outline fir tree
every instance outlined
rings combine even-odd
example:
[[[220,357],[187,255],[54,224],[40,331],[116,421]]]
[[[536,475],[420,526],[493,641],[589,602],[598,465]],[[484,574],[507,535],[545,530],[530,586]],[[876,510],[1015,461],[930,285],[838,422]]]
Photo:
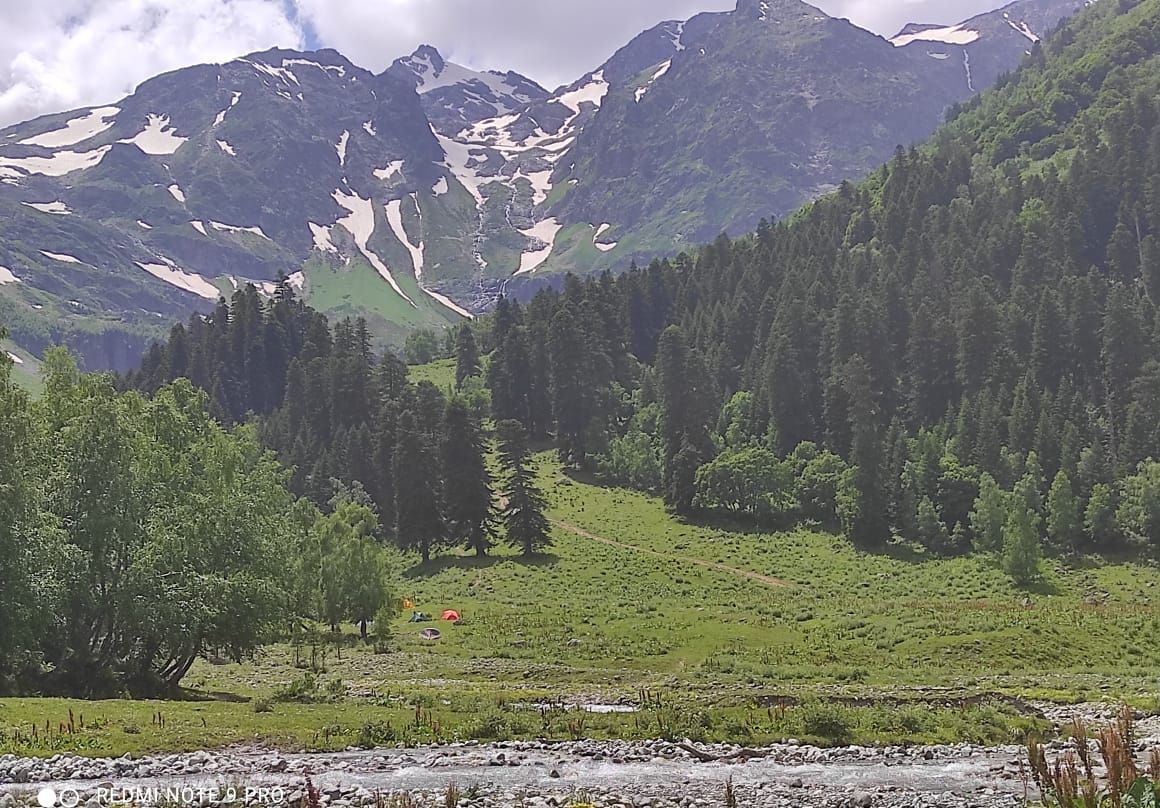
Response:
[[[480,355],[476,344],[474,332],[469,323],[463,323],[456,333],[456,345],[455,349],[456,363],[456,388],[460,389],[466,379],[480,375],[481,371]]]
[[[494,533],[493,520],[493,494],[490,475],[485,462],[483,440],[479,426],[473,419],[464,401],[456,396],[448,405],[445,417],[442,453],[445,514],[448,533],[451,540],[462,544],[484,557],[491,546]]]
[[[1025,586],[1036,580],[1039,575],[1039,565],[1041,557],[1041,549],[1039,531],[1040,518],[1029,504],[1023,501],[1016,501],[1011,508],[1003,530],[1004,544],[1003,568],[1017,585]]]
[[[1047,532],[1055,548],[1059,550],[1070,551],[1078,549],[1082,538],[1082,529],[1079,511],[1079,505],[1066,472],[1062,470],[1056,475],[1049,492],[1047,507]]]
[[[525,558],[541,552],[551,544],[550,525],[545,515],[547,504],[543,494],[537,486],[531,465],[526,431],[521,423],[513,420],[499,422],[496,427],[499,440],[499,455],[506,474],[506,489],[503,499],[501,514],[506,530],[506,537],[509,544],[520,549]]]
[[[419,428],[415,415],[409,409],[399,416],[393,463],[396,523],[395,532],[401,548],[419,551],[424,563],[430,561],[432,551],[444,541],[445,533],[441,497],[443,488],[438,457],[438,448],[428,435]]]

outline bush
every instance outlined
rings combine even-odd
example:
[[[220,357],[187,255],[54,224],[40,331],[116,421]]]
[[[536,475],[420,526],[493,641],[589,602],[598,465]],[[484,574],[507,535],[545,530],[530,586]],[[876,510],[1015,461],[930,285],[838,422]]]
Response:
[[[854,722],[848,709],[838,704],[818,701],[808,701],[801,704],[793,713],[793,717],[802,734],[820,739],[837,745],[849,743],[854,734]]]
[[[518,736],[530,735],[534,730],[529,718],[515,713],[492,709],[481,714],[473,721],[463,725],[459,734],[463,737],[473,740],[490,741],[506,741]]]

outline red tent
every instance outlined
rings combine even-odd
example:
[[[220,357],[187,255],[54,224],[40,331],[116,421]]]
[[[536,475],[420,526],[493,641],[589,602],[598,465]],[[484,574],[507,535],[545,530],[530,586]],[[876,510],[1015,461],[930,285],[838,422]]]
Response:
[[[450,621],[452,622],[460,620],[460,615],[457,611],[448,609],[444,611],[441,616],[441,619],[445,621]]]

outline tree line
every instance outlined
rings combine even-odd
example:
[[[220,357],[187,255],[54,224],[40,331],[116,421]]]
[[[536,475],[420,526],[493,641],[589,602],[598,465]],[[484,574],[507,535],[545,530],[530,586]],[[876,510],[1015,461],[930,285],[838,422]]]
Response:
[[[354,490],[372,507],[387,541],[428,561],[441,548],[465,547],[483,555],[502,537],[529,556],[551,544],[547,526],[529,532],[523,514],[544,512],[543,498],[531,464],[530,439],[521,423],[488,422],[489,395],[482,378],[483,367],[473,327],[468,323],[446,336],[458,357],[455,388],[445,391],[427,381],[409,382],[407,365],[392,352],[376,353],[365,319],[344,320],[334,324],[299,300],[290,286],[283,282],[267,300],[251,286],[242,287],[212,313],[174,326],[167,341],[154,344],[138,369],[119,380],[123,388],[148,392],[183,376],[209,393],[210,409],[225,423],[253,422],[263,443],[290,469],[289,490],[328,511],[337,491]],[[497,441],[498,475],[488,462],[492,437]]]

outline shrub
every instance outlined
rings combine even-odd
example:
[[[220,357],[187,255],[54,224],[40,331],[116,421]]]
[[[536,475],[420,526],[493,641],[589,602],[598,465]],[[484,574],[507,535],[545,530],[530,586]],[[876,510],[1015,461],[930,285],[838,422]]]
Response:
[[[801,704],[793,713],[795,721],[803,734],[836,744],[844,744],[850,741],[854,733],[854,722],[848,709],[837,704],[818,701],[808,701]]]

